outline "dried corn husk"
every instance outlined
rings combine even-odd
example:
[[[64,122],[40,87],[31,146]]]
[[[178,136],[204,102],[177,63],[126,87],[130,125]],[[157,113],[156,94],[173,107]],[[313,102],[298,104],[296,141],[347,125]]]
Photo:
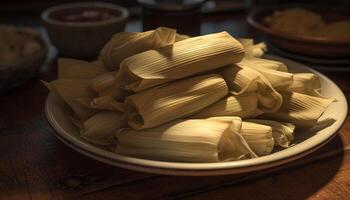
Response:
[[[101,52],[100,58],[104,63],[106,67],[112,70],[118,70],[121,62],[126,58],[139,53],[152,49],[154,49],[173,44],[175,41],[176,34],[176,30],[162,27],[155,30],[145,32],[137,33],[128,33],[124,32],[115,34],[111,40],[104,47]]]
[[[238,131],[243,137],[253,152],[259,156],[266,155],[272,152],[274,144],[274,139],[272,135],[272,128],[269,126],[264,125],[256,123],[248,122],[242,122],[241,125],[240,129]],[[236,117],[229,116],[225,116],[223,117],[216,117],[208,118],[208,120],[211,120],[224,122],[228,123],[232,121],[233,120],[241,120],[240,118]]]
[[[321,84],[318,76],[312,73],[294,73],[294,78],[293,83],[286,89],[289,91],[302,93],[303,92],[306,90],[316,90],[321,89]]]
[[[216,74],[211,74],[207,75],[204,75],[182,80],[159,86],[146,91],[129,96],[126,98],[125,103],[128,110],[129,118],[129,125],[136,129],[142,129],[154,127],[172,120],[190,115],[218,101],[227,95],[228,89],[225,82],[221,76]]]
[[[285,90],[293,92],[296,92],[309,95],[318,97],[325,98],[320,92],[321,92],[321,83],[318,76],[312,73],[294,73],[294,76],[293,83],[287,88]]]
[[[267,69],[280,71],[284,72],[288,72],[288,70],[287,66],[283,63],[278,61],[266,59],[258,58],[248,58],[250,59],[245,58],[240,62],[239,61],[238,65],[247,66],[256,70],[259,69]]]
[[[86,107],[92,109],[102,110],[106,110],[118,112],[126,113],[123,103],[117,102],[113,97],[109,96],[101,96],[103,97],[98,97],[93,99],[85,97],[81,97],[77,99],[77,102]]]
[[[248,60],[247,61],[246,59],[242,62],[236,64],[242,68],[244,68],[249,67],[255,70],[265,77],[270,83],[273,88],[277,90],[282,90],[288,88],[293,82],[293,74],[291,73],[285,72],[263,67],[260,66],[256,61],[252,63]],[[262,59],[260,59],[260,62],[262,63],[265,61]],[[265,64],[268,65],[268,63]]]
[[[80,133],[81,137],[95,144],[100,145],[109,145],[115,143],[114,139],[114,135],[117,130],[127,127],[127,121],[125,117],[122,113],[107,111],[102,111],[97,113],[92,116],[79,126],[80,128]],[[77,122],[74,123],[77,124]]]
[[[225,98],[205,108],[198,113],[192,116],[189,117],[192,118],[205,118],[219,116],[236,116],[244,119],[245,118],[249,118],[257,116],[260,112],[257,107],[257,94],[254,92],[248,92],[238,95],[232,95]]]
[[[190,38],[191,37],[187,35],[177,34],[176,33],[175,42],[176,42]]]
[[[239,62],[243,58],[244,54],[243,48],[241,44],[227,33],[225,32],[212,34],[191,38],[177,42],[174,45],[165,47],[155,50],[150,50],[130,57],[126,59],[121,63],[121,67],[117,74],[117,78],[116,82],[119,87],[137,92],[155,86],[168,82],[204,72],[216,69],[231,63]]]
[[[189,162],[214,162],[235,160],[252,157],[257,157],[249,147],[241,135],[239,131],[241,127],[241,120],[238,118],[234,118],[229,123],[220,121],[199,119],[185,120],[176,120],[170,123],[150,129],[136,131],[131,129],[122,130],[116,133],[116,137],[118,142],[116,148],[116,152],[127,155],[143,158],[158,160]]]
[[[113,97],[116,100],[121,102],[124,101],[125,97],[132,94],[131,92],[117,87],[114,85],[113,85],[99,91],[98,94],[100,97],[107,96]]]
[[[102,74],[106,73],[106,69],[102,68],[97,65],[96,64],[81,60],[65,58],[59,58],[58,61],[58,79],[89,79],[94,78]]]
[[[115,76],[116,72],[114,71],[112,71],[107,73],[101,74],[101,75],[94,78],[91,82],[91,83],[90,87],[96,92],[98,92],[115,84]]]
[[[255,153],[259,156],[267,155],[271,153],[273,149],[274,143],[274,139],[272,135],[272,130],[270,126],[268,126],[256,123],[248,122],[242,122],[241,133],[244,138],[245,139],[249,146],[253,151]]]
[[[115,86],[115,76],[116,72],[115,71],[111,71],[113,72],[106,73],[99,76],[93,79],[90,86],[94,91],[98,93],[100,97],[105,96],[110,96],[117,100],[118,101],[123,101],[127,95],[128,96],[130,93],[130,91],[127,91],[122,89]]]
[[[253,39],[245,38],[240,38],[239,41],[243,46],[245,51],[245,57],[249,58],[253,58],[257,57],[259,58],[264,55],[264,54],[267,50],[266,44],[262,42],[254,45],[254,41]]]
[[[307,128],[316,125],[319,118],[326,109],[334,100],[317,97],[312,96],[294,92],[281,92],[284,100],[282,105],[278,111],[274,113],[269,113],[262,116],[264,118],[268,118],[276,120],[281,121],[289,122],[296,125],[299,128]]]
[[[293,124],[289,123],[280,122],[268,120],[256,119],[250,119],[246,121],[266,125],[271,127],[272,129],[272,135],[274,139],[275,143],[275,146],[279,146],[287,148],[290,144],[291,142],[294,138],[294,131],[295,127]]]
[[[96,95],[89,87],[91,81],[87,79],[60,79],[45,84],[49,89],[51,91],[55,93],[66,103],[67,103],[77,116],[79,119],[84,120],[88,118],[93,115],[96,111],[92,109],[86,107],[80,104],[78,101],[79,98],[93,99]]]
[[[256,92],[258,97],[258,108],[263,112],[274,112],[279,109],[281,105],[283,100],[281,95],[273,88],[268,80],[260,73],[255,70],[248,67],[243,68],[236,65],[231,65],[220,70],[220,73],[224,78],[230,91],[234,94],[238,95],[247,92]]]

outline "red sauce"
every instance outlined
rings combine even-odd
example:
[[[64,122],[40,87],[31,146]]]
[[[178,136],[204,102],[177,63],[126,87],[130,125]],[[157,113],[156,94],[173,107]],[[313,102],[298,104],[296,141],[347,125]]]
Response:
[[[111,19],[116,17],[115,15],[109,12],[104,11],[90,10],[83,10],[76,13],[69,14],[59,17],[59,21],[60,20],[68,22],[88,22],[103,21]]]

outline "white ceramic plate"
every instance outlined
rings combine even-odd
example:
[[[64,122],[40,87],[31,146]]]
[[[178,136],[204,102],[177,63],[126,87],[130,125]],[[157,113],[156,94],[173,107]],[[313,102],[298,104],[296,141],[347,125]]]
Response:
[[[209,175],[234,174],[246,172],[250,172],[275,166],[290,162],[306,155],[321,147],[337,134],[337,132],[341,127],[346,117],[348,109],[346,99],[344,95],[337,85],[325,76],[316,71],[298,63],[285,59],[273,56],[268,56],[272,59],[283,61],[288,66],[291,71],[306,72],[312,72],[318,75],[320,78],[324,95],[336,98],[338,101],[332,104],[326,111],[322,117],[333,117],[336,121],[332,125],[320,131],[312,133],[305,133],[296,136],[295,145],[287,149],[281,150],[269,155],[252,159],[228,162],[212,163],[192,163],[170,162],[158,161],[135,158],[114,153],[102,148],[93,145],[79,137],[77,128],[71,123],[70,118],[71,110],[50,92],[47,98],[45,108],[47,118],[52,127],[56,130],[56,136],[68,146],[81,153],[92,158],[108,164],[133,170],[160,174],[177,175],[204,176]]]

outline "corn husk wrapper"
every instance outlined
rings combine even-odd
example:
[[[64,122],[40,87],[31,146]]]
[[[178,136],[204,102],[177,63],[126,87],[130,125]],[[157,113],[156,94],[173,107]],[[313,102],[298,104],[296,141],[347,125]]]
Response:
[[[91,109],[102,110],[107,110],[111,111],[124,113],[125,116],[126,114],[126,110],[123,103],[119,102],[116,101],[113,97],[109,96],[101,96],[103,97],[92,98],[94,99],[83,97],[78,98],[76,101],[87,108]]]
[[[84,120],[88,118],[93,115],[96,111],[92,109],[86,107],[82,105],[78,102],[78,99],[83,98],[90,99],[92,100],[96,94],[89,87],[91,81],[87,79],[58,79],[60,80],[56,80],[49,83],[44,83],[48,88],[51,91],[57,94],[73,111],[79,119]]]
[[[190,36],[181,34],[176,34],[175,41],[176,42],[184,40],[190,38]]]
[[[244,58],[241,62],[237,63],[238,65],[247,66],[256,70],[263,69],[275,70],[283,72],[288,72],[288,70],[287,66],[283,63],[278,61],[266,59],[258,58]]]
[[[114,135],[119,129],[127,127],[127,122],[126,117],[122,113],[107,111],[102,111],[95,114],[88,119],[82,123],[80,121],[74,120],[74,124],[80,128],[80,136],[90,142],[99,145],[109,145],[115,143]]]
[[[258,99],[257,98],[257,94],[254,92],[249,92],[238,95],[231,95],[205,108],[199,112],[189,117],[192,118],[206,118],[218,116],[235,116],[239,117],[243,119],[247,118],[251,118],[256,116],[261,113],[260,112],[257,107],[258,102],[257,104]]]
[[[176,34],[176,30],[162,27],[155,30],[144,32],[131,33],[125,32],[115,34],[111,40],[105,45],[101,52],[100,58],[104,62],[105,66],[111,70],[118,70],[121,62],[126,58],[131,56],[148,50],[162,47],[173,44],[175,41]]]
[[[243,121],[239,131],[249,146],[256,155],[261,156],[269,154],[272,152],[274,145],[274,139],[272,135],[272,127],[261,124],[251,122],[247,122]],[[238,118],[236,117],[229,116],[225,116],[223,117],[216,117],[208,118],[208,120],[211,120],[224,122],[228,123],[234,119]]]
[[[106,73],[106,69],[102,68],[97,65],[93,63],[81,60],[66,58],[59,58],[58,61],[58,79],[89,79],[94,78],[102,74]]]
[[[265,61],[262,59],[251,59],[254,60],[260,60],[260,63],[256,61],[252,62],[250,62],[250,60],[245,59],[236,65],[240,66],[242,68],[250,67],[258,72],[266,78],[274,89],[277,90],[282,90],[288,88],[293,82],[293,74],[291,73],[286,72],[277,70],[272,67],[271,68],[267,67],[260,67],[269,64],[269,62],[262,64]]]
[[[220,70],[220,73],[224,78],[230,91],[234,94],[239,95],[248,92],[256,92],[258,97],[258,108],[263,112],[274,112],[279,109],[281,105],[283,100],[281,95],[273,88],[268,80],[260,73],[255,70],[248,67],[242,68],[236,65],[231,65]]]
[[[116,72],[114,71],[110,71],[112,72],[105,73],[98,76],[93,79],[92,79],[90,87],[92,87],[90,88],[96,92],[98,92],[106,88],[115,84],[115,76]]]
[[[131,129],[122,130],[116,133],[116,137],[118,142],[116,148],[116,152],[136,157],[158,160],[186,162],[213,162],[237,160],[252,157],[256,157],[255,153],[251,150],[239,131],[242,125],[240,118],[233,118],[230,122],[226,122],[211,120],[200,119],[178,120],[150,129],[136,131]]]
[[[253,39],[245,38],[239,38],[239,42],[243,45],[245,52],[245,57],[250,58],[259,58],[264,55],[267,50],[266,44],[262,42],[257,44],[254,44],[254,40]]]
[[[117,78],[116,83],[119,87],[137,92],[168,82],[204,72],[213,70],[224,66],[228,64],[239,62],[244,57],[244,51],[242,46],[238,41],[233,38],[226,32],[222,32],[203,36],[194,37],[174,43],[174,45],[165,47],[155,50],[150,50],[130,57],[126,59],[121,63],[121,67],[117,74]]]
[[[101,97],[105,96],[109,96],[120,102],[123,102],[126,97],[132,94],[131,92],[117,87],[114,85],[112,85],[99,91],[98,94]]]
[[[289,91],[301,93],[305,91],[306,90],[316,90],[321,89],[321,84],[318,76],[312,73],[294,73],[294,78],[293,83],[286,89]]]
[[[316,74],[310,73],[294,73],[293,83],[287,88],[285,90],[287,91],[296,92],[313,96],[323,98],[328,98],[321,94],[321,83],[318,76]]]
[[[283,103],[279,110],[273,113],[267,113],[260,116],[265,119],[273,119],[277,121],[282,121],[289,122],[297,126],[297,128],[302,128],[302,129],[311,127],[317,124],[319,119],[322,114],[327,108],[334,100],[332,99],[327,99],[303,94],[294,92],[281,92],[283,99]]]
[[[125,101],[125,106],[127,107],[129,116],[129,125],[136,129],[142,129],[154,127],[172,120],[190,115],[218,101],[227,95],[228,91],[227,85],[221,76],[217,74],[211,74],[207,75],[204,75],[182,80],[159,86],[143,92],[128,96]]]
[[[269,155],[272,151],[274,146],[274,139],[272,135],[272,130],[270,126],[268,126],[256,123],[248,122],[242,122],[242,124],[241,133],[251,149],[259,156]]]
[[[280,122],[268,120],[256,119],[250,119],[246,121],[266,125],[271,127],[272,129],[272,135],[274,139],[275,145],[276,146],[280,146],[285,148],[289,147],[291,142],[294,138],[294,133],[295,125],[294,125],[290,123]]]
[[[110,96],[117,100],[118,101],[122,101],[124,100],[126,96],[130,95],[130,92],[122,89],[115,86],[115,76],[116,72],[114,71],[106,73],[94,78],[91,82],[91,84],[90,86],[100,97],[105,96]]]

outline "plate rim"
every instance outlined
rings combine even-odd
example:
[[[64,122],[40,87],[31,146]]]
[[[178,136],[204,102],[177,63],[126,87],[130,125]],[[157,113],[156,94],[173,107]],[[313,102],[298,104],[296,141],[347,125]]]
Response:
[[[160,161],[150,160],[121,155],[102,149],[94,145],[79,139],[64,130],[56,119],[51,111],[52,102],[50,102],[50,98],[54,98],[51,92],[46,99],[45,104],[45,114],[48,121],[54,130],[57,137],[71,148],[87,156],[105,163],[134,170],[153,173],[175,175],[212,175],[240,173],[267,168],[286,163],[302,157],[316,150],[332,139],[338,132],[344,123],[347,115],[348,109],[347,101],[343,93],[337,84],[321,73],[300,63],[287,59],[276,56],[267,55],[270,58],[285,61],[303,68],[308,71],[315,73],[323,79],[333,85],[341,97],[340,102],[343,102],[344,110],[340,115],[340,119],[333,124],[335,132],[330,131],[325,134],[319,135],[319,140],[304,141],[297,145],[300,148],[289,148],[287,153],[280,153],[286,151],[286,150],[265,156],[252,159],[226,162],[210,163],[187,163]],[[306,142],[310,144],[307,145],[301,145]],[[67,144],[68,141],[72,144]],[[282,154],[288,154],[285,156]]]

